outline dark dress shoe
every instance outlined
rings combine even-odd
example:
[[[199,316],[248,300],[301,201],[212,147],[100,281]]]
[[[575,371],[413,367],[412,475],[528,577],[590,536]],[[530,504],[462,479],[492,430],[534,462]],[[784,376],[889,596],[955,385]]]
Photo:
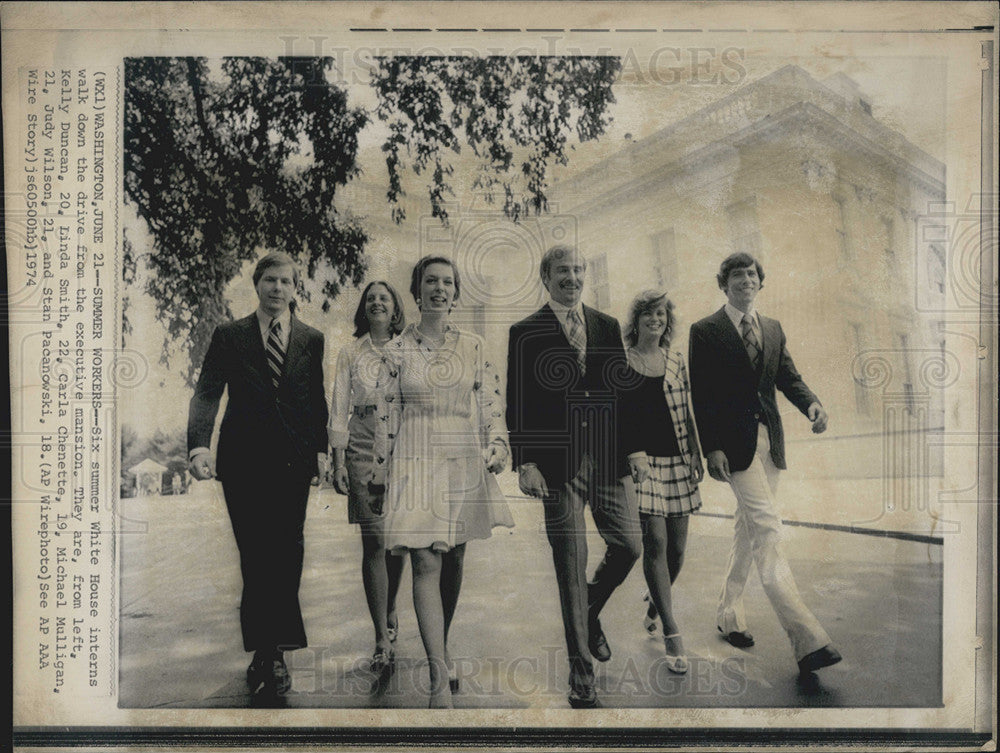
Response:
[[[800,674],[807,674],[814,671],[837,663],[841,661],[842,657],[837,650],[830,645],[828,645],[808,654],[798,661]]]
[[[747,631],[734,631],[729,633],[725,633],[720,625],[716,627],[723,636],[726,641],[736,648],[748,648],[754,646],[755,642],[752,634]]]
[[[589,624],[588,637],[588,646],[593,658],[600,662],[606,662],[610,660],[612,654],[605,635],[601,627],[599,620],[594,620]]]
[[[264,695],[281,696],[286,694],[291,688],[292,683],[289,671],[283,659],[279,658],[275,658],[267,663],[264,668],[266,673],[263,681],[263,685],[259,692]]]
[[[575,709],[587,709],[600,707],[595,687],[591,684],[587,684],[572,688],[568,696],[568,700],[571,707]]]
[[[255,657],[248,667],[246,674],[248,687],[252,693],[256,692],[266,678],[268,673],[265,667],[264,661]]]

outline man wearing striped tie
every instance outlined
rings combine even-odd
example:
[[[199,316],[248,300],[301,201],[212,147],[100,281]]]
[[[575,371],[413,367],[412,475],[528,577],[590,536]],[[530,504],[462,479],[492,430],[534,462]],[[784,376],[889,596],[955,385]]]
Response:
[[[199,480],[219,477],[240,555],[243,586],[240,615],[244,649],[255,653],[246,675],[251,692],[282,696],[292,685],[282,652],[307,646],[298,593],[303,561],[303,529],[310,483],[327,448],[327,409],[323,378],[324,336],[294,317],[293,300],[299,272],[287,253],[270,253],[259,261],[252,277],[260,304],[251,316],[219,326],[213,334],[189,408],[188,439],[191,474]],[[223,390],[229,393],[218,439],[217,461],[214,465],[209,446]]]
[[[782,524],[774,500],[780,470],[785,468],[783,428],[776,400],[776,387],[812,422],[812,432],[823,433],[829,417],[814,393],[805,384],[792,361],[780,322],[758,314],[753,304],[765,278],[761,264],[748,253],[736,253],[723,260],[716,281],[729,300],[722,309],[691,326],[689,352],[692,399],[701,443],[711,477],[730,484],[736,497],[735,534],[717,614],[718,629],[731,645],[745,649],[755,644],[747,626],[742,596],[751,566],[755,564],[769,600],[789,638],[802,675],[842,660],[830,638],[801,598],[780,545]]]
[[[612,656],[598,616],[614,590],[622,583],[642,550],[637,500],[626,495],[619,478],[629,473],[640,482],[648,471],[648,462],[633,432],[623,431],[621,402],[634,394],[618,321],[581,303],[587,261],[572,247],[557,244],[545,253],[540,264],[540,277],[548,293],[548,302],[539,310],[510,328],[506,413],[512,456],[522,493],[543,500],[547,536],[552,550],[569,660],[569,704],[575,708],[597,707],[593,659],[604,662]],[[588,504],[607,549],[591,583],[586,578],[587,548],[584,506]]]

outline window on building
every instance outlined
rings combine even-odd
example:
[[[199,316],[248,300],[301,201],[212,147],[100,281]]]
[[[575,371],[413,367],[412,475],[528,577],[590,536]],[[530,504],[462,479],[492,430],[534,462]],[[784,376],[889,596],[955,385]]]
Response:
[[[610,287],[608,275],[607,253],[594,256],[588,260],[587,276],[595,295],[595,307],[606,312],[610,307]]]
[[[903,390],[905,397],[906,410],[912,413],[915,408],[914,388],[913,383],[912,370],[910,362],[910,347],[908,335],[904,333],[897,333],[897,341],[902,369],[903,383]]]
[[[833,198],[837,208],[836,232],[838,237],[840,251],[843,257],[849,259],[853,256],[847,205],[845,197],[838,195],[834,195]]]
[[[871,416],[871,402],[867,387],[855,378],[854,383],[856,411],[860,416]],[[850,322],[850,332],[853,348],[853,354],[854,358],[858,358],[865,351],[865,334],[863,325],[855,322]]]
[[[932,292],[936,292],[943,295],[945,291],[945,280],[946,272],[944,252],[940,246],[936,244],[929,244],[927,257],[928,284]]]
[[[678,279],[678,264],[674,229],[670,228],[650,236],[654,271],[657,288],[662,289],[670,289],[676,286]]]
[[[892,261],[895,257],[895,231],[893,219],[884,215],[881,220],[883,231],[884,252],[887,260]]]
[[[759,259],[762,255],[762,242],[757,213],[756,199],[752,197],[743,201],[730,205],[727,209],[731,241],[734,252],[748,253]]]

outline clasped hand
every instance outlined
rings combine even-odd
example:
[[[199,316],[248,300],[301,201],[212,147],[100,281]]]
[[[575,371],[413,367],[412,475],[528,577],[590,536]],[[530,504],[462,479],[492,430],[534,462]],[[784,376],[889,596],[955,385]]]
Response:
[[[199,452],[189,460],[189,469],[193,477],[197,480],[207,480],[213,478],[215,475],[213,458],[210,452]]]
[[[627,458],[629,469],[629,474],[632,480],[636,484],[640,484],[647,480],[649,476],[650,469],[648,457],[644,454]]]
[[[494,441],[489,444],[483,451],[482,456],[487,469],[491,473],[496,474],[502,471],[506,467],[508,456],[507,446],[500,442]]]
[[[343,495],[348,494],[349,486],[348,472],[346,466],[331,467],[326,471],[326,479],[328,483],[332,484],[336,492]]]

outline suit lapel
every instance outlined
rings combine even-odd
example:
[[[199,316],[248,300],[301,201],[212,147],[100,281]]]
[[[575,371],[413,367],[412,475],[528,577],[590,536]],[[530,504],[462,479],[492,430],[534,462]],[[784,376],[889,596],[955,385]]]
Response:
[[[261,336],[259,322],[255,311],[250,316],[246,317],[239,322],[243,332],[243,339],[248,349],[247,362],[262,380],[266,381],[267,365],[264,344]]]
[[[560,346],[572,347],[563,327],[555,313],[547,302],[539,311],[540,320],[544,325],[544,331],[550,332],[553,337],[560,340]]]
[[[591,358],[597,351],[600,346],[604,345],[601,331],[598,325],[598,318],[593,310],[581,303],[581,308],[583,312],[584,318],[586,336],[585,355],[585,361],[587,373],[591,374],[596,366],[591,364]]]
[[[575,354],[576,352],[557,316],[547,302],[539,312],[541,321],[545,324],[545,332],[551,328],[552,337],[558,340],[558,344],[553,343],[553,347],[561,351],[567,351]],[[596,318],[589,309],[581,304],[581,309],[583,313],[584,325],[587,341],[585,357],[588,363],[592,350],[591,344],[596,340]]]
[[[290,320],[290,333],[283,362],[281,382],[283,382],[289,372],[290,366],[296,363],[304,352],[306,340],[306,333],[305,326],[300,323],[293,314]]]
[[[731,352],[733,357],[752,371],[752,365],[744,343],[739,333],[723,307],[711,318],[720,339]]]
[[[240,322],[244,329],[244,338],[249,347],[249,363],[253,364],[254,368],[262,382],[273,389],[271,374],[267,361],[264,342],[260,329],[259,321],[255,312]],[[290,331],[282,366],[282,375],[279,381],[279,388],[289,371],[289,367],[299,359],[304,351],[306,339],[306,331],[304,326],[293,314],[290,320]]]
[[[777,329],[777,321],[760,315],[759,318],[763,340],[763,358],[762,373],[776,373],[776,365],[779,354],[778,349],[778,345],[780,340]]]
[[[592,344],[597,344],[600,340],[600,333],[597,326],[598,319],[594,314],[594,310],[582,304],[580,305],[584,315],[587,351],[589,355]]]

